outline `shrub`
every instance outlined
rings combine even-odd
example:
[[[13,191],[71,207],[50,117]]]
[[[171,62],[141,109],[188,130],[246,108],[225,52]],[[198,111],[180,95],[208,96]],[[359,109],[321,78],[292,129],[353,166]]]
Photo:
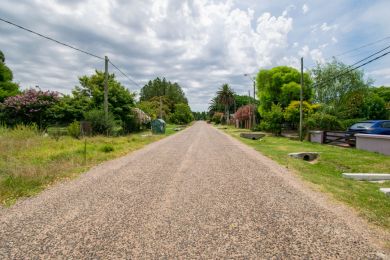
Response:
[[[181,103],[175,105],[175,111],[169,118],[172,123],[179,124],[187,124],[191,122],[194,118],[190,108],[187,104]]]
[[[91,110],[85,113],[84,116],[85,120],[91,122],[91,125],[93,134],[108,134],[106,135],[112,134],[112,132],[116,124],[115,123],[114,116],[110,113],[108,113],[108,115],[107,119],[106,119],[104,111],[95,109],[96,110]]]
[[[293,128],[297,130],[300,120],[300,101],[291,101],[291,102],[285,110],[284,115],[285,120],[290,123]],[[307,101],[303,101],[302,105],[303,113],[303,117],[306,118],[311,114],[320,108],[318,104],[311,104]]]
[[[67,131],[69,135],[77,139],[80,137],[81,133],[80,127],[80,123],[78,121],[74,121],[74,122],[70,124],[67,128]]]
[[[214,123],[219,124],[221,123],[224,116],[224,113],[220,112],[215,112],[213,115],[212,120]]]
[[[271,111],[262,113],[263,119],[260,124],[260,127],[262,130],[271,132],[275,135],[277,135],[277,136],[281,134],[283,119],[284,118],[282,109],[280,105],[277,105],[273,104],[271,108]]]
[[[339,120],[334,116],[328,114],[322,113],[314,113],[307,119],[305,123],[305,127],[309,130],[341,130],[344,128],[343,127]]]
[[[18,95],[6,98],[2,105],[3,113],[4,113],[3,117],[7,119],[7,124],[11,125],[15,125],[20,123],[25,124],[35,123],[41,128],[45,127],[49,123],[50,119],[46,114],[47,110],[59,101],[59,92],[37,90],[35,89],[29,89]]]
[[[101,151],[107,153],[114,151],[114,147],[112,145],[108,144],[104,145],[102,148],[101,146]]]

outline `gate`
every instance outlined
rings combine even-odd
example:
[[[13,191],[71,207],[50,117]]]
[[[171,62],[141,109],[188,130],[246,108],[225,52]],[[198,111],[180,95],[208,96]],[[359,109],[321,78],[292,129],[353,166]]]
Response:
[[[323,143],[326,144],[336,145],[340,146],[344,146],[348,147],[349,145],[346,139],[346,132],[344,131],[324,131],[323,139]]]

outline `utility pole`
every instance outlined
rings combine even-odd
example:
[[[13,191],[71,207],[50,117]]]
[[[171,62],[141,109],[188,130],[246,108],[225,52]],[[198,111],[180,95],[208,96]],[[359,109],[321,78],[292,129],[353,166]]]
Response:
[[[107,122],[108,118],[108,58],[109,57],[105,56],[105,70],[104,87],[104,111],[105,119]]]
[[[254,79],[252,79],[253,81],[253,107],[255,107],[255,102],[256,100],[255,95],[256,89],[255,91],[256,86],[256,83]],[[253,126],[255,126],[256,122],[256,118],[255,111],[253,111]]]
[[[303,57],[301,57],[301,80],[300,97],[300,115],[299,132],[299,136],[301,142],[303,139],[302,126],[303,128],[303,89],[304,85],[303,76]]]
[[[250,97],[251,99],[250,90],[248,90],[249,104],[248,103],[249,107],[248,106],[249,110],[249,121],[248,119],[249,126],[248,124],[249,128],[250,130],[251,128],[251,120],[252,122],[251,109],[252,108],[251,105]]]
[[[160,95],[160,107],[159,116],[161,120],[162,118],[162,98]]]

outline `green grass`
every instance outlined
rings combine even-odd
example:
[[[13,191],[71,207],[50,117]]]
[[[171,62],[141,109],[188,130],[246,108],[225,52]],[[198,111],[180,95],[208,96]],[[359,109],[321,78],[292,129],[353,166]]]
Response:
[[[356,181],[342,178],[342,172],[356,173],[361,172],[390,173],[390,157],[376,153],[348,148],[344,148],[307,142],[294,141],[286,138],[268,136],[260,140],[255,141],[247,139],[240,138],[239,133],[247,130],[237,129],[230,127],[224,131],[267,156],[297,173],[301,178],[314,184],[319,190],[331,194],[334,198],[347,204],[358,210],[359,213],[371,222],[390,231],[390,198],[378,190],[381,187],[390,187],[390,182],[386,182],[381,184],[361,181]],[[314,163],[312,163],[288,157],[288,153],[295,152],[304,152],[319,152],[321,157]]]
[[[167,125],[166,132],[164,135],[152,135],[149,131],[118,137],[112,137],[98,136],[86,138],[87,155],[85,160],[84,151],[85,139],[75,139],[69,136],[53,137],[40,135],[34,128],[21,126],[13,130],[0,127],[0,205],[9,206],[22,197],[27,197],[36,194],[52,184],[65,179],[73,178],[97,164],[107,160],[122,156],[132,151],[139,149],[148,144],[175,133],[174,129],[177,125]]]

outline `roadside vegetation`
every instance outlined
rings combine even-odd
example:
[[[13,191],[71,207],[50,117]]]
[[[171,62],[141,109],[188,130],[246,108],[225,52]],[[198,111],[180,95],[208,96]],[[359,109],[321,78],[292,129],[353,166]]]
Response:
[[[176,126],[189,124],[194,118],[184,93],[178,83],[158,78],[149,81],[140,91],[140,96],[138,101],[136,93],[131,91],[117,80],[115,74],[107,74],[108,96],[108,111],[107,116],[103,109],[105,73],[97,70],[91,75],[83,75],[78,77],[79,84],[72,89],[71,94],[64,94],[51,90],[44,90],[39,87],[31,88],[23,88],[13,81],[13,72],[6,64],[5,56],[0,50],[0,205],[11,205],[19,198],[33,195],[50,185],[62,179],[73,177],[99,163],[125,154],[173,133]],[[151,121],[158,118],[162,118],[168,124],[164,135],[152,135],[150,131]]]
[[[390,200],[385,194],[379,191],[379,187],[390,187],[390,182],[378,183],[374,183],[363,181],[356,181],[343,178],[341,174],[345,172],[355,173],[366,172],[387,173],[390,168],[390,161],[388,156],[361,150],[344,148],[333,146],[307,142],[300,142],[281,137],[267,136],[260,140],[255,141],[247,139],[240,138],[238,133],[249,130],[236,129],[232,127],[228,127],[224,131],[272,159],[292,170],[304,180],[314,184],[318,189],[332,195],[335,199],[343,202],[358,210],[360,214],[371,222],[390,231]],[[288,157],[288,153],[297,152],[304,151],[320,152],[318,160],[313,163]]]
[[[36,126],[27,126],[19,125],[11,129],[0,126],[0,204],[6,206],[12,205],[18,198],[31,196],[41,191],[48,186],[61,180],[66,179],[73,178],[97,164],[111,159],[125,155],[130,152],[139,149],[148,144],[161,139],[174,133],[174,129],[178,125],[167,125],[166,133],[162,135],[152,135],[150,131],[145,131],[129,135],[114,137],[97,135],[80,139],[77,139],[67,135],[63,136],[54,136],[41,133]],[[52,129],[53,133],[62,130]]]
[[[303,73],[303,107],[304,131],[315,130],[345,130],[355,122],[367,120],[384,120],[390,118],[390,87],[383,86],[377,87],[373,86],[374,80],[365,76],[363,70],[352,70],[345,64],[335,59],[330,62],[323,64],[319,64],[313,69]],[[270,132],[277,136],[282,134],[282,131],[297,131],[299,125],[300,111],[300,72],[294,68],[286,66],[280,66],[270,69],[261,69],[253,79],[256,83],[258,101],[247,97],[247,102],[243,104],[239,102],[241,98],[225,83],[217,92],[215,97],[210,100],[209,119],[215,123],[234,124],[238,123],[239,127]],[[253,113],[254,113],[257,121],[253,122]]]

